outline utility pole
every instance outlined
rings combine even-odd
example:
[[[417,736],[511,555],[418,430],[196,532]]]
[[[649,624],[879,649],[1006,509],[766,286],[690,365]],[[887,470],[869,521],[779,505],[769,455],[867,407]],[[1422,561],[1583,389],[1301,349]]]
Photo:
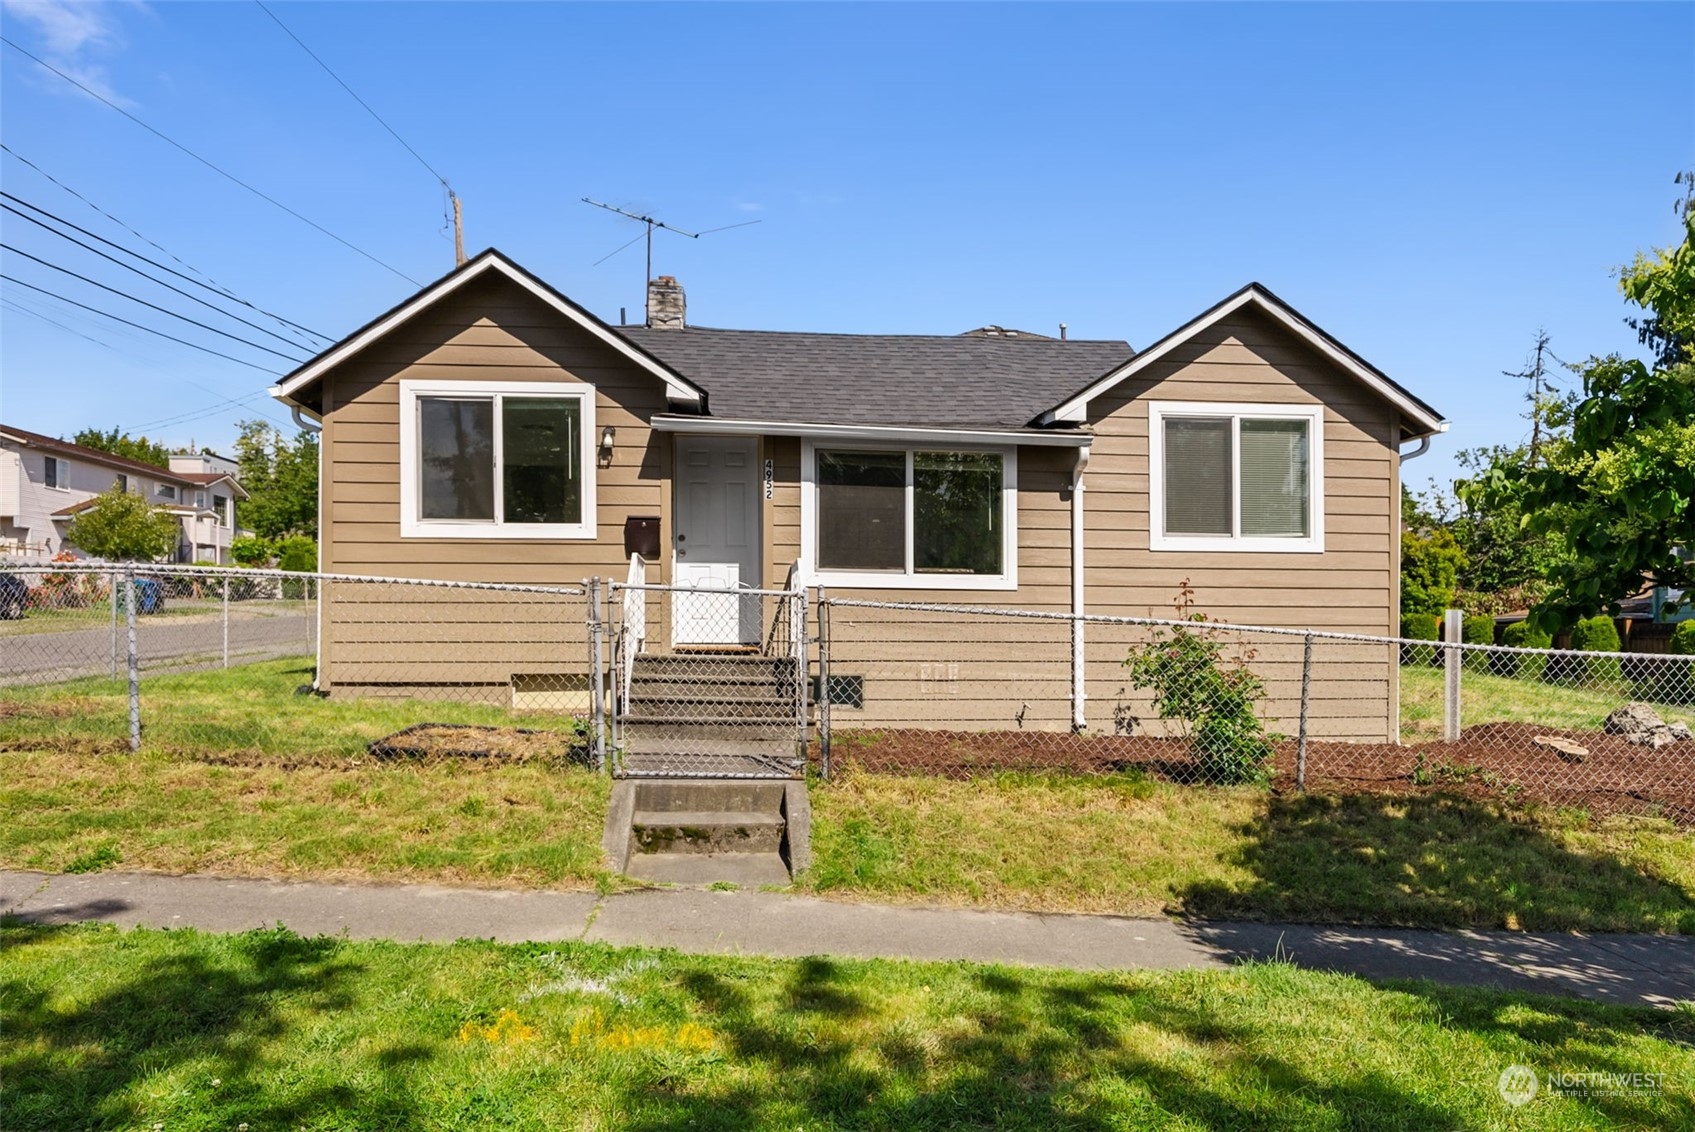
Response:
[[[462,266],[466,261],[464,249],[462,208],[460,197],[450,189],[449,192],[452,204],[453,212],[455,252],[455,266]]]

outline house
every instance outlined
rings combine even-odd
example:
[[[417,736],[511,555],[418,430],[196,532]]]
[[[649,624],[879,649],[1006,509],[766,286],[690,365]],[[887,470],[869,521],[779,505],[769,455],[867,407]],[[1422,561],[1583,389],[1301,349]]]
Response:
[[[231,564],[229,547],[237,533],[236,503],[247,495],[236,480],[233,465],[219,457],[173,456],[167,469],[10,426],[0,425],[0,555],[47,558],[69,549],[64,535],[71,520],[100,494],[117,485],[170,512],[178,521],[181,534],[169,561]]]
[[[836,596],[990,605],[1031,610],[1165,616],[1182,580],[1191,580],[1207,613],[1239,622],[1396,635],[1401,447],[1445,430],[1442,416],[1257,283],[1243,287],[1138,354],[1126,342],[1053,339],[990,328],[961,335],[874,335],[726,330],[689,325],[682,286],[667,276],[652,281],[644,326],[611,326],[492,249],[418,292],[284,378],[272,394],[322,422],[321,559],[324,571],[439,579],[563,584],[626,576],[626,519],[655,518],[660,533],[647,580],[685,585],[780,587],[791,574]],[[397,610],[387,636],[325,602],[319,686],[333,695],[417,683],[423,656],[430,683],[500,698],[534,657],[492,646],[513,636],[498,614],[460,620],[455,642],[407,637]],[[1391,691],[1326,724],[1335,736],[1378,740],[1395,735],[1394,660],[1383,649],[1381,683]],[[1083,677],[1083,630],[1076,630],[1076,690],[1068,712],[1020,725],[1111,730],[1110,699]],[[664,610],[659,647],[737,642],[691,640],[683,620]],[[945,726],[947,706],[937,703],[930,725]],[[865,719],[875,719],[875,696],[866,689]]]

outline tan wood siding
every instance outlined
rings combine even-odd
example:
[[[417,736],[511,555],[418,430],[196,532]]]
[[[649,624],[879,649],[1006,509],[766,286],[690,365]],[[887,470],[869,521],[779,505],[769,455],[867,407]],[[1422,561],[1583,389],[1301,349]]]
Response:
[[[623,579],[627,569],[622,550],[622,525],[628,514],[662,515],[668,510],[670,439],[651,431],[647,420],[667,407],[662,383],[506,280],[481,280],[405,324],[334,371],[325,382],[322,560],[327,571],[447,580],[574,586],[590,576]],[[597,539],[589,540],[441,539],[400,537],[399,382],[404,379],[582,382],[595,387],[596,429],[616,429],[611,465],[596,468]],[[408,618],[405,598],[391,597],[388,608],[336,600],[332,592],[324,618],[324,686],[505,682],[516,673],[575,672],[586,667],[581,625],[535,626],[536,603],[515,599],[492,612],[474,604],[475,616],[451,622],[423,605]],[[657,563],[651,577],[663,581],[664,563]],[[580,600],[568,618],[582,618]],[[583,438],[592,450],[599,435]]]

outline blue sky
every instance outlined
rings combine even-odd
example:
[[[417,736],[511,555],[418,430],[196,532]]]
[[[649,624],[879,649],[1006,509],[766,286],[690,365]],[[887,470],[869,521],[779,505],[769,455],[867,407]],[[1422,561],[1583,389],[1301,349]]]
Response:
[[[1612,274],[1637,249],[1676,241],[1674,172],[1695,165],[1695,5],[837,5],[275,4],[271,9],[456,188],[465,202],[468,251],[493,244],[608,320],[641,309],[641,242],[593,267],[640,228],[578,202],[588,195],[697,229],[761,221],[694,240],[658,234],[654,268],[684,281],[693,323],[776,329],[949,333],[988,323],[1148,344],[1248,280],[1260,280],[1454,421],[1408,482],[1451,474],[1456,449],[1521,438],[1519,388],[1499,371],[1519,368],[1540,326],[1563,358],[1636,348]],[[5,36],[121,104],[145,122],[399,271],[391,272],[250,194],[9,48],[0,48],[0,123],[7,146],[245,300],[337,338],[452,265],[441,186],[253,3],[49,5],[3,1]],[[260,396],[268,375],[164,342],[9,284],[0,289],[0,416],[13,425],[66,436],[85,425],[137,427],[175,443],[226,445],[239,417],[280,412]],[[4,213],[5,243],[196,317],[211,314]],[[265,365],[286,365],[7,253],[5,273]],[[0,188],[108,238],[144,246],[9,154],[0,156]],[[276,341],[211,316],[222,327],[283,350]]]

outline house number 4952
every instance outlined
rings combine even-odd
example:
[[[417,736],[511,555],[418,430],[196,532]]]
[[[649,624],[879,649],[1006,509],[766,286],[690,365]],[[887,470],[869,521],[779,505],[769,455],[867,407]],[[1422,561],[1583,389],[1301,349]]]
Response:
[[[763,463],[763,487],[764,497],[767,501],[773,498],[774,490],[774,459],[766,458]]]

